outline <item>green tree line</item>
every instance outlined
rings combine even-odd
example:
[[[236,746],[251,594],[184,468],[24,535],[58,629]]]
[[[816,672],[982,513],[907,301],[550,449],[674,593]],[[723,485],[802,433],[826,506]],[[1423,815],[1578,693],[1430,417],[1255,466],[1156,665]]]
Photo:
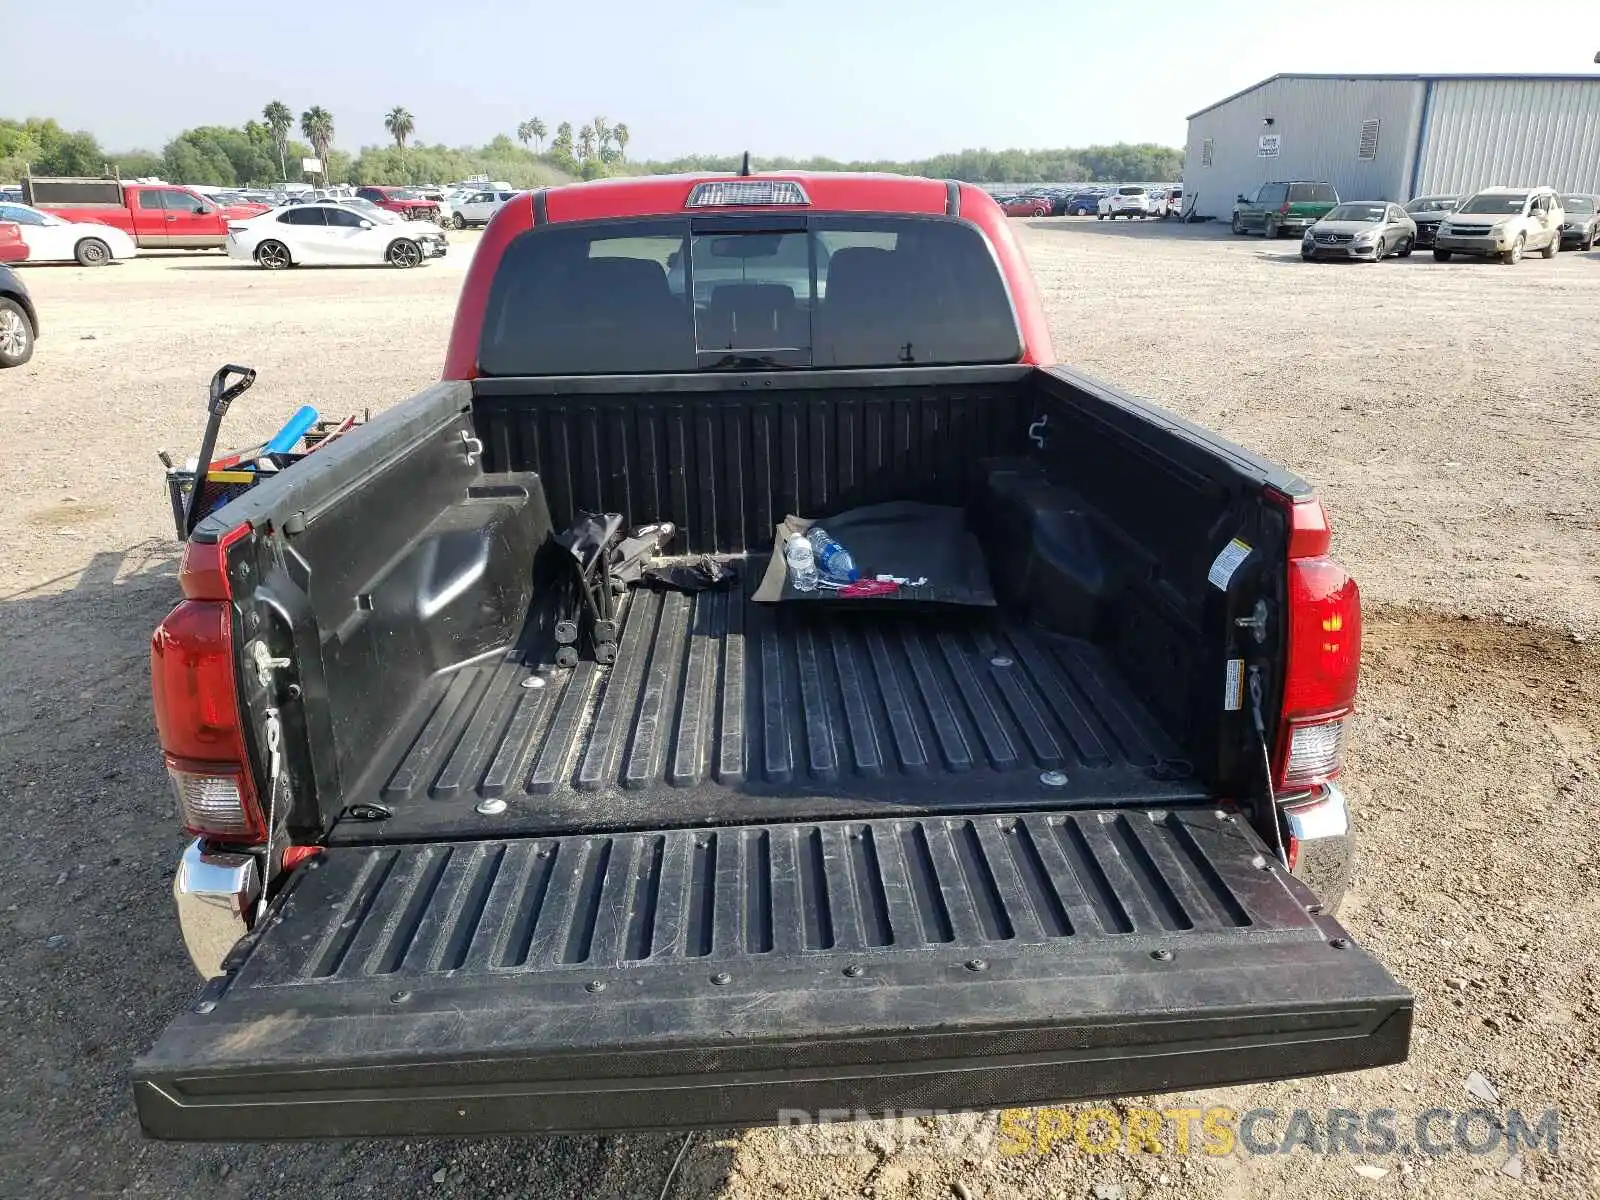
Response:
[[[1160,181],[1177,180],[1182,173],[1183,151],[1150,143],[1122,144],[1070,149],[971,149],[914,160],[841,160],[826,158],[752,157],[753,170],[866,171],[916,175],[978,183],[1010,183]],[[742,155],[691,155],[667,161],[650,161],[632,165],[632,172],[640,173],[738,170]]]
[[[633,162],[627,158],[629,127],[599,115],[579,127],[562,120],[551,130],[536,116],[519,123],[514,136],[498,135],[485,145],[453,147],[414,141],[418,122],[408,109],[396,105],[383,120],[393,144],[364,146],[354,155],[334,147],[335,116],[316,105],[299,115],[276,99],[240,127],[206,126],[182,131],[158,153],[147,149],[107,153],[89,132],[65,130],[52,119],[0,120],[0,182],[18,179],[27,167],[37,174],[94,175],[113,168],[125,177],[159,176],[177,182],[234,186],[263,186],[279,180],[302,178],[301,159],[322,159],[327,183],[442,183],[481,174],[523,188],[611,176],[694,171],[730,171],[738,169],[742,155],[692,155],[664,161]],[[875,171],[988,183],[1175,180],[1182,174],[1182,151],[1144,142],[1069,149],[973,149],[916,160],[843,161],[825,157],[752,159],[757,170]]]

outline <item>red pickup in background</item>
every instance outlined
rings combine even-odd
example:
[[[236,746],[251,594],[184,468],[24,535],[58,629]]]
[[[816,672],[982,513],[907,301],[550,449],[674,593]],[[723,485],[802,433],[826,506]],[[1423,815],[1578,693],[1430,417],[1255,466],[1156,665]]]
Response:
[[[421,220],[438,223],[442,212],[437,202],[423,198],[415,189],[398,186],[365,186],[357,190],[357,196],[408,220]]]
[[[19,225],[7,222],[0,222],[0,263],[8,263],[24,261],[29,257],[29,248],[22,238]]]
[[[229,222],[241,221],[268,211],[269,206],[257,204],[219,206],[198,192],[175,184],[128,184],[115,179],[59,178],[31,178],[23,179],[24,202],[68,221],[94,221],[117,227],[130,234],[141,249],[220,249],[225,245]]]

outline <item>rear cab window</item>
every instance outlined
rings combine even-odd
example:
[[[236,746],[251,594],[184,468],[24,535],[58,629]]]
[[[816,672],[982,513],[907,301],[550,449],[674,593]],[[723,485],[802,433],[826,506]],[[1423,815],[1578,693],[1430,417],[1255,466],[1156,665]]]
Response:
[[[1015,315],[990,244],[976,228],[951,218],[814,213],[637,219],[548,226],[527,231],[508,246],[491,287],[478,360],[482,374],[499,376],[668,373],[693,371],[937,365],[1016,362],[1023,351]]]
[[[1339,199],[1332,185],[1324,183],[1297,183],[1290,186],[1289,197],[1290,202],[1337,204]]]

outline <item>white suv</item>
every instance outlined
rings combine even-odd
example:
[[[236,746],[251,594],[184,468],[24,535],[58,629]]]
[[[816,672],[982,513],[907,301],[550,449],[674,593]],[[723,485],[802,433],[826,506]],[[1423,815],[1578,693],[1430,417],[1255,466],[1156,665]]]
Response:
[[[1525,250],[1538,249],[1544,258],[1553,258],[1560,249],[1561,230],[1565,217],[1560,195],[1551,187],[1525,188],[1494,187],[1479,191],[1446,216],[1440,223],[1434,241],[1434,258],[1442,263],[1458,253],[1497,257],[1508,264],[1520,261]]]
[[[1131,219],[1136,216],[1142,220],[1159,213],[1159,201],[1153,197],[1147,189],[1140,185],[1123,185],[1100,199],[1098,206],[1098,219],[1115,218],[1122,215]]]
[[[486,191],[475,192],[461,202],[454,205],[452,221],[456,229],[462,229],[470,225],[486,225],[502,205],[520,193],[512,190]]]

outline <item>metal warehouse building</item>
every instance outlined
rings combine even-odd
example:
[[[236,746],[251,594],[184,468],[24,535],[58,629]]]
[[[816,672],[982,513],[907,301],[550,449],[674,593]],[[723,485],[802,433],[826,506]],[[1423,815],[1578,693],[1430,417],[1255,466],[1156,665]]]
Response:
[[[1271,180],[1331,181],[1342,198],[1403,201],[1421,193],[1467,193],[1483,187],[1549,184],[1562,191],[1600,193],[1600,76],[1448,75],[1340,75],[1278,74],[1189,116],[1183,187],[1200,215],[1228,218],[1236,196]]]

